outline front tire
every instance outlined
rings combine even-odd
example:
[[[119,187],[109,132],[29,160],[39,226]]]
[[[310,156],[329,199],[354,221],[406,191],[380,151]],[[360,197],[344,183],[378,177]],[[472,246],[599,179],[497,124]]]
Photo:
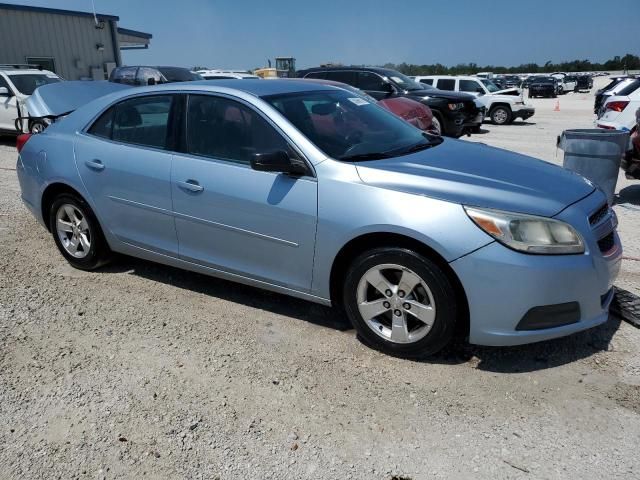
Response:
[[[343,302],[348,316],[362,341],[366,344],[388,354],[409,358],[422,358],[436,353],[449,343],[454,336],[458,314],[455,291],[446,273],[433,261],[411,250],[400,248],[379,248],[364,253],[353,261],[348,271],[344,285]]]
[[[68,193],[58,195],[52,204],[49,213],[49,226],[55,242],[58,248],[67,261],[75,268],[83,270],[95,270],[109,261],[111,253],[97,219],[88,204],[81,197]]]
[[[432,124],[431,131],[432,131],[438,135],[443,135],[443,131],[441,122],[440,121],[436,115],[434,114],[432,117]]]
[[[498,106],[491,109],[490,115],[492,122],[497,125],[504,125],[510,123],[512,119],[512,114],[511,110],[507,107],[503,106]]]

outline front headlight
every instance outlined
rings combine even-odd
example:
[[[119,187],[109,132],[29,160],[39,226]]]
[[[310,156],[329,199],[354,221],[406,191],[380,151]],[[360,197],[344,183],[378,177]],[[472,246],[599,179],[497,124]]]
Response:
[[[508,247],[518,251],[534,254],[578,254],[584,252],[584,243],[579,233],[570,225],[564,222],[550,218],[472,207],[464,207],[467,214],[476,225],[496,240]]]
[[[464,103],[449,103],[448,106],[449,109],[453,111],[455,111],[460,110],[464,108]]]

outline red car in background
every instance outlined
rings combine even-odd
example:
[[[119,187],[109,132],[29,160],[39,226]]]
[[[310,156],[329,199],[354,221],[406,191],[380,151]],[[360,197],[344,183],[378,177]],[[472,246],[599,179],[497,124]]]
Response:
[[[366,98],[372,103],[376,103],[391,112],[420,129],[426,132],[439,135],[441,133],[434,128],[432,121],[433,115],[431,109],[427,106],[423,104],[405,97],[391,97],[378,101],[364,92],[350,85],[343,83],[330,80],[305,78],[298,78],[294,80],[336,86],[351,91],[362,97]]]

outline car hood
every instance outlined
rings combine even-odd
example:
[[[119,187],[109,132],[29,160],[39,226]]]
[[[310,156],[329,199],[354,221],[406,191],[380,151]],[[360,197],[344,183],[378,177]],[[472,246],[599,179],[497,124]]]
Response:
[[[437,89],[432,89],[426,90],[416,90],[408,91],[406,95],[408,97],[419,101],[425,97],[438,98],[443,98],[452,100],[457,101],[473,101],[474,97],[471,95],[464,93],[450,91],[446,91]]]
[[[445,139],[439,146],[413,154],[394,158],[358,163],[356,167],[362,181],[370,185],[414,194],[427,196],[461,204],[550,217],[555,215],[571,204],[589,195],[595,188],[589,181],[574,173],[541,160],[480,144],[449,139]]]
[[[70,112],[98,98],[130,87],[131,86],[105,81],[65,81],[61,82],[48,84],[37,88],[33,93],[25,102],[30,116],[35,117],[59,116]]]
[[[497,91],[492,93],[491,95],[498,96],[496,95],[509,96],[511,97],[520,95],[522,93],[520,89],[516,87],[511,87],[513,88],[508,88]]]

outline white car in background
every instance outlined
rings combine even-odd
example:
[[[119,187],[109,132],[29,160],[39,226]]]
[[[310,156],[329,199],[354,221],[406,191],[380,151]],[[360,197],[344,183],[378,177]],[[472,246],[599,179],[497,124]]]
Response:
[[[490,119],[494,124],[499,125],[510,124],[515,118],[520,118],[524,121],[535,114],[535,108],[529,104],[525,104],[521,90],[517,88],[500,89],[490,80],[473,76],[415,76],[415,80],[432,86],[439,89],[467,93],[476,97],[478,103],[485,107],[486,114],[485,119]]]
[[[16,119],[20,117],[28,117],[25,102],[38,86],[58,82],[62,80],[59,76],[50,71],[38,69],[31,65],[0,65],[0,135],[5,134],[15,135],[22,132],[16,130]],[[27,130],[31,133],[38,133],[45,129],[47,125],[44,119],[30,121],[22,126],[22,130]]]
[[[559,94],[562,94],[575,91],[577,86],[577,79],[574,78],[563,73],[555,73],[551,75],[551,76],[559,80]]]
[[[259,79],[260,77],[245,71],[223,70],[199,70],[194,72],[197,73],[201,76],[206,80],[234,79]]]
[[[619,91],[617,95],[608,97],[601,111],[600,117],[595,122],[597,127],[606,129],[627,130],[632,131],[636,126],[636,112],[640,106],[640,79],[635,79],[624,88]]]

